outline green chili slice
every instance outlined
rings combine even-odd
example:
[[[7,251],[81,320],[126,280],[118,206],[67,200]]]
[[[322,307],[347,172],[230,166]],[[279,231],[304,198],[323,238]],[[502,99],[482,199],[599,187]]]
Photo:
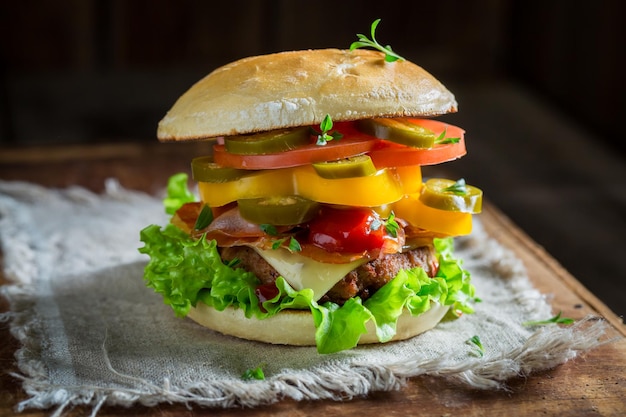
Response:
[[[224,167],[214,162],[212,156],[203,156],[192,159],[191,165],[192,173],[192,178],[196,181],[201,182],[222,183],[236,180],[254,171],[239,169],[228,167]]]
[[[299,127],[301,128],[275,130],[248,135],[231,136],[225,138],[224,143],[226,151],[233,154],[246,155],[258,155],[276,153],[287,151],[310,143],[311,134],[309,127]]]
[[[357,177],[367,176],[375,174],[377,171],[370,157],[366,155],[359,155],[353,157],[345,158],[333,161],[329,161],[312,164],[318,175],[323,178],[330,179],[350,178]]]
[[[253,223],[260,224],[267,224],[279,226],[294,225],[305,223],[309,221],[318,214],[319,208],[319,203],[294,195],[292,196],[279,196],[237,200],[241,216],[245,219]]]
[[[423,185],[419,199],[422,203],[430,207],[442,210],[474,214],[482,211],[482,191],[478,188],[470,185],[466,185],[464,180],[455,181],[447,179],[435,178],[426,181]]]
[[[434,132],[428,129],[411,122],[410,119],[402,118],[376,118],[374,119],[366,119],[360,120],[357,124],[357,128],[367,134],[382,139],[387,140],[407,146],[425,149],[432,148],[437,137]]]

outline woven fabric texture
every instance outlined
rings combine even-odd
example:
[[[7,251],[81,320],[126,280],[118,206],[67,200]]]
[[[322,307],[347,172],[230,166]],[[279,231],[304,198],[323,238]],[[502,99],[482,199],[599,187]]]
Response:
[[[299,400],[345,400],[375,391],[398,390],[409,377],[434,374],[478,389],[502,389],[508,379],[556,366],[598,345],[605,328],[601,321],[582,321],[569,327],[549,326],[530,328],[523,325],[524,321],[550,318],[555,315],[545,297],[532,287],[521,262],[482,231],[479,220],[471,236],[458,239],[456,253],[470,272],[481,302],[475,305],[476,313],[438,325],[435,329],[407,341],[358,348],[331,355],[319,355],[314,348],[265,345],[216,334],[187,319],[179,319],[142,280],[142,271],[147,259],[139,253],[139,231],[149,224],[165,224],[167,220],[159,198],[124,189],[111,179],[101,195],[80,188],[48,189],[32,184],[0,181],[0,239],[4,260],[4,273],[10,283],[2,288],[2,294],[9,299],[11,310],[1,317],[11,322],[11,332],[22,344],[17,356],[21,380],[29,398],[16,406],[18,412],[30,408],[52,408],[59,413],[70,405],[85,404],[91,406],[95,415],[102,405],[154,405],[169,402],[216,407],[251,407],[288,398]],[[248,369],[263,366],[265,380],[245,381],[240,376]],[[485,351],[466,341],[474,336],[479,336]]]

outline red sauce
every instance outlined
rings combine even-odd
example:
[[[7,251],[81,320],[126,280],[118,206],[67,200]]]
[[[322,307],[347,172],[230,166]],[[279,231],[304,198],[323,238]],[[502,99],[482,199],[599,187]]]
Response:
[[[384,224],[376,212],[367,208],[348,208],[344,209],[324,207],[320,215],[309,224],[308,242],[317,246],[329,252],[358,253],[381,248],[384,243],[386,233]]]
[[[255,288],[255,294],[259,300],[259,305],[262,311],[266,312],[262,304],[266,301],[270,300],[274,298],[279,294],[279,290],[273,282],[269,284],[261,284]]]

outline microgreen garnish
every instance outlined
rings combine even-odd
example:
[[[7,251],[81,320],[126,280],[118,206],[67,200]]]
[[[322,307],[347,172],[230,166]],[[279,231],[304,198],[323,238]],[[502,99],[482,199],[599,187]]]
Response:
[[[458,195],[466,195],[468,192],[465,180],[462,178],[458,180],[452,185],[443,189],[444,192],[449,192]]]
[[[297,240],[293,237],[290,238],[289,246],[289,250],[293,252],[298,252],[302,250],[301,246]]]
[[[202,209],[196,221],[194,226],[194,230],[201,230],[207,227],[213,220],[213,214],[209,206],[205,204]]]
[[[289,241],[287,248],[292,252],[298,252],[302,250],[300,243],[292,236],[291,237],[287,237],[273,241],[272,246],[272,250],[276,250],[283,246],[284,242],[285,243],[288,239]]]
[[[265,233],[272,236],[276,236],[278,234],[277,230],[275,226],[270,224],[260,224],[260,229]]]
[[[459,137],[455,137],[447,138],[445,136],[447,132],[446,128],[435,140],[435,144],[441,145],[448,144],[454,144],[459,142],[460,138]]]
[[[478,335],[474,335],[466,341],[466,343],[477,348],[477,354],[481,357],[483,357],[485,351],[481,341]]]
[[[341,139],[343,136],[342,134],[336,131],[331,133],[333,126],[333,122],[331,116],[327,113],[320,125],[321,132],[315,132],[317,135],[317,140],[316,144],[320,146],[326,145],[328,141]]]
[[[389,217],[385,220],[383,220],[376,218],[371,222],[370,226],[370,230],[375,231],[379,229],[384,225],[387,233],[394,238],[397,237],[397,231],[400,227],[395,218],[395,213],[391,212]]]
[[[226,266],[233,268],[241,262],[242,261],[238,258],[234,258],[232,259],[226,263]]]
[[[521,324],[524,326],[529,327],[545,325],[554,324],[563,324],[567,325],[572,324],[576,321],[571,318],[561,317],[561,311],[557,315],[549,319],[544,320],[532,321],[527,321]]]
[[[274,240],[272,243],[272,249],[276,250],[289,240],[288,249],[293,252],[298,252],[302,250],[301,246],[297,240],[292,236]],[[271,236],[278,236],[278,232],[275,226],[270,224],[260,224],[260,229],[265,233]]]
[[[354,42],[350,46],[350,51],[360,48],[373,48],[385,53],[385,62],[394,62],[400,60],[405,60],[404,58],[393,51],[390,45],[383,46],[376,40],[375,36],[375,32],[377,27],[381,20],[382,19],[376,19],[371,25],[371,40],[366,36],[362,34],[356,34],[359,40]]]
[[[390,215],[385,224],[385,228],[388,234],[395,238],[396,236],[397,238],[397,230],[399,229],[399,225],[395,219],[395,214],[391,211]]]
[[[242,374],[241,378],[244,380],[264,380],[265,376],[262,368],[264,364],[254,368],[248,369]]]

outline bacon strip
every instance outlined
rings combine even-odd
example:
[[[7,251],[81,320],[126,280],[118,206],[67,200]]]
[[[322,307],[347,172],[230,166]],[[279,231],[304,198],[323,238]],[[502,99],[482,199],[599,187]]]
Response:
[[[176,212],[170,222],[197,239],[206,234],[207,239],[216,240],[219,247],[251,246],[270,250],[276,241],[287,235],[291,228],[289,226],[277,227],[278,236],[270,236],[262,230],[259,225],[248,221],[241,216],[236,206],[221,213],[215,218],[207,228],[200,230],[194,230],[195,223],[204,203],[186,203]],[[376,259],[384,255],[402,252],[405,242],[409,242],[411,248],[418,246],[431,246],[433,237],[441,237],[430,232],[410,227],[400,219],[396,219],[401,226],[398,230],[398,235],[396,239],[386,239],[382,248],[361,253],[341,253],[329,252],[315,245],[305,242],[299,242],[302,249],[299,254],[320,262],[331,263],[346,263],[363,258],[370,260]]]

